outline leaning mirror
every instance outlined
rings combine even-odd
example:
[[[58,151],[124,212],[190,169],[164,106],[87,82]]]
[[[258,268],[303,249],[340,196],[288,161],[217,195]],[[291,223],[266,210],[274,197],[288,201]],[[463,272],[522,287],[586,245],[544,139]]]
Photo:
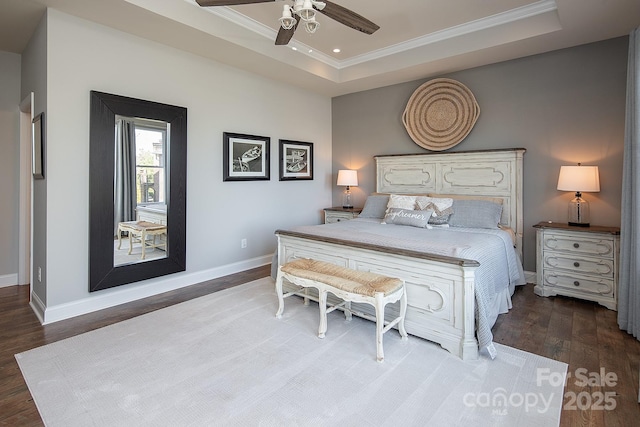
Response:
[[[91,91],[90,151],[90,279],[89,288],[91,292],[185,270],[186,218],[186,139],[187,113],[185,108],[110,94]]]

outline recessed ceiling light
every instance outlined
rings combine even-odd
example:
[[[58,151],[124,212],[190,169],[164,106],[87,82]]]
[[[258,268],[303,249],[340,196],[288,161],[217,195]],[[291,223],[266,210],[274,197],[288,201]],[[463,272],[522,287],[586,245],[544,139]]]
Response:
[[[335,53],[339,53],[342,51],[338,48],[334,48],[333,51]]]
[[[294,45],[294,47],[292,47],[292,50],[297,51],[297,49]]]
[[[308,53],[312,53],[314,51],[311,49],[309,49]]]

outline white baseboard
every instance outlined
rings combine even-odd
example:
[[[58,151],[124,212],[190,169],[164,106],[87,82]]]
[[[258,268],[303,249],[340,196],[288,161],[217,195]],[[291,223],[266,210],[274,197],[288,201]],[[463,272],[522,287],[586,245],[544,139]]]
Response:
[[[45,307],[41,302],[39,307],[32,298],[32,307],[38,316],[37,309],[42,308],[41,324],[48,324],[122,304],[195,284],[269,264],[272,260],[272,254],[211,269],[190,273],[178,273],[125,286],[122,286],[101,291],[81,300]]]
[[[16,274],[9,274],[7,275],[1,275],[0,278],[0,287],[5,287],[14,286],[18,284],[18,275]]]
[[[30,304],[31,307],[41,324],[44,324],[44,318],[46,306],[38,296],[32,290],[30,298],[31,299]]]

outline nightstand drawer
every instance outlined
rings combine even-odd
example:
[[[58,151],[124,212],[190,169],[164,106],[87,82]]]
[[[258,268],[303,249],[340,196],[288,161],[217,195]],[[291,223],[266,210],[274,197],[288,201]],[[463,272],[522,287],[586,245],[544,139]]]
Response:
[[[546,286],[568,290],[572,292],[596,294],[604,296],[613,296],[614,290],[614,281],[609,279],[602,279],[577,275],[570,275],[555,271],[545,271],[544,276],[544,285]]]
[[[354,218],[354,215],[350,213],[345,213],[331,212],[331,213],[325,216],[325,223],[333,223],[350,220]]]
[[[576,233],[571,234],[553,233],[545,233],[544,240],[544,248],[556,251],[562,251],[582,255],[590,255],[605,258],[613,258],[614,250],[614,242],[612,238],[604,239],[576,236]]]
[[[324,217],[325,215],[324,223],[327,224],[334,223],[351,220],[355,218],[359,215],[362,210],[361,208],[347,208],[334,207],[330,208],[324,208]]]
[[[614,263],[612,259],[603,259],[584,257],[578,257],[568,254],[562,254],[554,252],[545,252],[543,257],[545,272],[547,269],[562,270],[579,274],[596,276],[603,278],[613,279],[614,275]]]

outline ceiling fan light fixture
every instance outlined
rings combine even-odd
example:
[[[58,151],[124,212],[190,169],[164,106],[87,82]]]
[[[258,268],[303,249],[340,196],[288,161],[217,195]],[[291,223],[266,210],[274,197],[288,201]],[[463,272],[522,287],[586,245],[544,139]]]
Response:
[[[316,21],[315,17],[305,22],[305,29],[308,33],[313,34],[319,28],[320,24]]]
[[[287,30],[292,29],[295,25],[297,21],[296,20],[292,15],[291,7],[289,5],[285,5],[284,4],[282,17],[279,20],[280,23],[283,29]]]
[[[305,21],[309,21],[315,18],[315,11],[311,0],[304,0],[300,9],[296,9],[296,13],[301,19]],[[297,1],[296,4],[298,3]]]
[[[312,5],[316,8],[315,9],[322,11],[326,6],[326,3],[321,1],[311,0]]]
[[[320,12],[327,17],[341,24],[366,34],[372,34],[380,28],[379,26],[353,11],[349,9],[327,0],[275,0],[276,1],[284,1],[283,13],[278,20],[280,25],[275,40],[275,45],[287,45],[291,40],[299,24],[304,22],[305,30],[309,33],[313,33],[321,26],[316,20],[316,13]],[[200,7],[221,7],[262,3],[272,3],[274,0],[194,0]]]

